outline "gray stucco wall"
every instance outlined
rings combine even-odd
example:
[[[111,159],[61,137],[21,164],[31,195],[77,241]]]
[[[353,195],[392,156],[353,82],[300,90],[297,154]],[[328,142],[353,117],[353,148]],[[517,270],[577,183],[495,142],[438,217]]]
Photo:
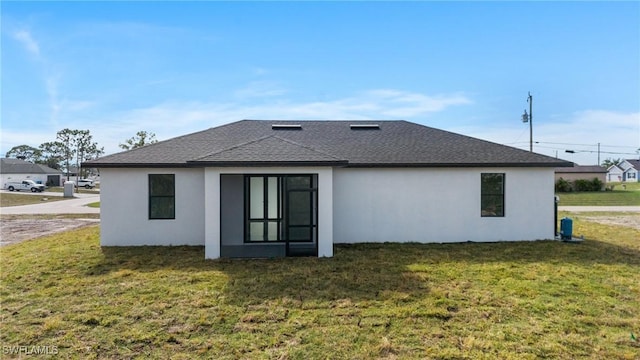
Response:
[[[243,245],[244,235],[244,206],[243,201],[244,196],[243,175],[221,175],[221,220],[221,246],[238,245]],[[208,219],[215,222],[218,219]]]

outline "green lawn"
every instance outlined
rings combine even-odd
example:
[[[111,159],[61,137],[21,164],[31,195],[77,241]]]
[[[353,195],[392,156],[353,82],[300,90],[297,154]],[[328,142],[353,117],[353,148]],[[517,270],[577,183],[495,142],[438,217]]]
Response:
[[[640,230],[587,223],[578,216],[574,218],[574,230],[590,239],[578,245],[552,241],[515,243],[411,244],[365,244],[337,247],[334,259],[301,258],[205,261],[203,247],[159,247],[99,248],[97,226],[1,248],[1,343],[5,346],[56,346],[62,358],[119,358],[311,359],[430,358],[453,359],[494,359],[579,358],[638,359],[640,343],[631,336],[640,337]]]
[[[30,195],[15,193],[9,193],[3,192],[0,196],[0,207],[4,207],[25,205],[36,204],[46,202],[65,200],[67,200],[61,196]]]
[[[640,206],[640,183],[624,183],[626,189],[623,189],[622,184],[618,183],[607,183],[607,186],[614,185],[614,191],[588,192],[579,192],[559,193],[555,194],[560,197],[560,206]]]
[[[92,189],[87,189],[83,187],[78,188],[74,189],[74,193],[96,194],[100,194],[99,186],[97,186]],[[48,187],[46,191],[63,193],[65,188],[61,187]]]

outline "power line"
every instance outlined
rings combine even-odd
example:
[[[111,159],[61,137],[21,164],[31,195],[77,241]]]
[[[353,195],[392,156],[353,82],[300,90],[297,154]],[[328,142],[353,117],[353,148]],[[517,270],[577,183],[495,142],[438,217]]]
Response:
[[[577,144],[565,143],[545,142],[535,142],[537,143],[552,144],[561,145],[565,145],[584,146],[597,146],[598,144]],[[608,147],[627,148],[632,148],[636,149],[638,147],[634,146],[629,146],[613,145],[609,145],[599,144],[602,147]]]
[[[539,144],[564,145],[569,146],[596,146],[599,144],[590,144],[568,143],[546,142],[541,141],[537,141],[534,143]],[[623,148],[627,148],[636,149],[639,147],[633,146],[609,145],[601,144],[600,144],[601,147]],[[520,144],[524,144],[529,142],[520,141],[516,141],[518,142],[505,143],[505,145]],[[540,147],[544,147],[542,146],[537,146]]]
[[[602,151],[592,150],[574,149],[576,150],[571,150],[567,153],[594,153],[607,154],[628,155],[639,155],[636,153],[618,152]],[[561,148],[549,146],[538,145],[537,148],[541,148],[554,150],[558,150],[567,152],[564,148]]]
[[[599,151],[600,154],[608,154],[627,155],[639,155],[636,153],[631,153],[615,152]],[[590,150],[572,150],[570,151],[577,152],[596,153],[598,153],[598,151]]]

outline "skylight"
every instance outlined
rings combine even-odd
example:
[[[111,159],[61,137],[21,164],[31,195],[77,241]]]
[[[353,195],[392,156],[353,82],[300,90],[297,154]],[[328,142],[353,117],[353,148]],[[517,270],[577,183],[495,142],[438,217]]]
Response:
[[[303,127],[299,124],[272,124],[272,129],[275,130],[301,130],[302,128]]]
[[[379,124],[351,124],[350,127],[353,130],[378,130],[380,129]]]

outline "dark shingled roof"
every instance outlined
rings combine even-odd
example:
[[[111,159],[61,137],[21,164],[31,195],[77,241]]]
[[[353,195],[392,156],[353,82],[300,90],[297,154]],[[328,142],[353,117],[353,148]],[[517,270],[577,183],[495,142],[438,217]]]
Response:
[[[472,167],[491,166],[520,167],[555,167],[572,166],[572,163],[542,155],[405,121],[299,121],[244,120],[178,137],[132,150],[107,156],[87,162],[83,166],[99,167],[181,167],[224,166],[272,166],[293,165],[320,166],[375,167]],[[357,125],[377,124],[379,128],[350,128]],[[300,124],[300,128],[289,128],[273,126]]]
[[[593,165],[584,166],[575,164],[574,163],[573,167],[566,167],[554,169],[556,173],[607,173],[607,169],[601,166]]]
[[[5,174],[62,174],[61,170],[57,170],[41,164],[34,164],[20,159],[12,158],[0,158],[0,173]]]
[[[192,160],[187,162],[194,164],[211,164],[243,165],[248,162],[274,163],[279,165],[285,162],[291,164],[299,163],[303,164],[311,162],[318,164],[323,163],[330,165],[338,163],[345,163],[347,162],[328,154],[322,153],[313,149],[282,138],[278,136],[268,136],[259,139]]]
[[[640,170],[640,160],[632,159],[626,159],[626,161],[630,163],[635,169]]]

